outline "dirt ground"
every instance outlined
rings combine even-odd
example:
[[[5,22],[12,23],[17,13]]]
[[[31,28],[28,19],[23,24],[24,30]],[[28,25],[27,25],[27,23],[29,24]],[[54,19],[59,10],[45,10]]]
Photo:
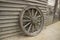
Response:
[[[57,22],[55,23],[51,25],[50,25],[45,29],[38,35],[34,37],[30,37],[22,36],[16,36],[4,39],[5,40],[60,40],[60,22]]]

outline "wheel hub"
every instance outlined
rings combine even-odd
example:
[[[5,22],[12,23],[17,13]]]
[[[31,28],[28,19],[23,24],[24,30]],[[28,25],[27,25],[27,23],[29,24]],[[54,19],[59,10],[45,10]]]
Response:
[[[32,17],[31,20],[31,21],[33,24],[37,23],[37,18],[36,17]]]

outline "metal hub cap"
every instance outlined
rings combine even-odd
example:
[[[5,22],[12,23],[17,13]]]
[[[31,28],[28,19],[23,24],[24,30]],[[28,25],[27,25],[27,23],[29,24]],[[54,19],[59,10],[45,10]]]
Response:
[[[42,20],[43,18],[40,11],[34,7],[33,8],[29,8],[25,10],[21,16],[21,25],[23,29],[23,30],[27,35],[31,34],[30,35],[38,34],[40,32],[42,24]]]

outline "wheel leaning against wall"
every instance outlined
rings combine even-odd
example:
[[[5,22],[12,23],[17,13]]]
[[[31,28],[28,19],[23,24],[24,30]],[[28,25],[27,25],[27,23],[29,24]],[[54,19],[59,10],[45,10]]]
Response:
[[[22,30],[26,35],[31,36],[35,36],[39,34],[43,28],[44,23],[44,19],[42,11],[37,7],[31,6],[30,6],[26,8],[21,12],[20,17],[20,26]]]

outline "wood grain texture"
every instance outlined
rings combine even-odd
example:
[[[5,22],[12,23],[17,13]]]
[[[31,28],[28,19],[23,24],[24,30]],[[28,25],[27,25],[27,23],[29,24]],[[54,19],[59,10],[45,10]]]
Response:
[[[21,11],[30,6],[36,6],[40,8],[43,13],[43,14],[47,12],[46,10],[47,6],[47,1],[46,0],[34,1],[28,1],[30,0],[22,1],[16,1],[4,0],[0,0],[0,28],[3,28],[1,29],[0,29],[0,33],[1,37],[0,38],[7,38],[7,37],[20,34],[21,30],[19,24],[19,16],[21,13]]]

